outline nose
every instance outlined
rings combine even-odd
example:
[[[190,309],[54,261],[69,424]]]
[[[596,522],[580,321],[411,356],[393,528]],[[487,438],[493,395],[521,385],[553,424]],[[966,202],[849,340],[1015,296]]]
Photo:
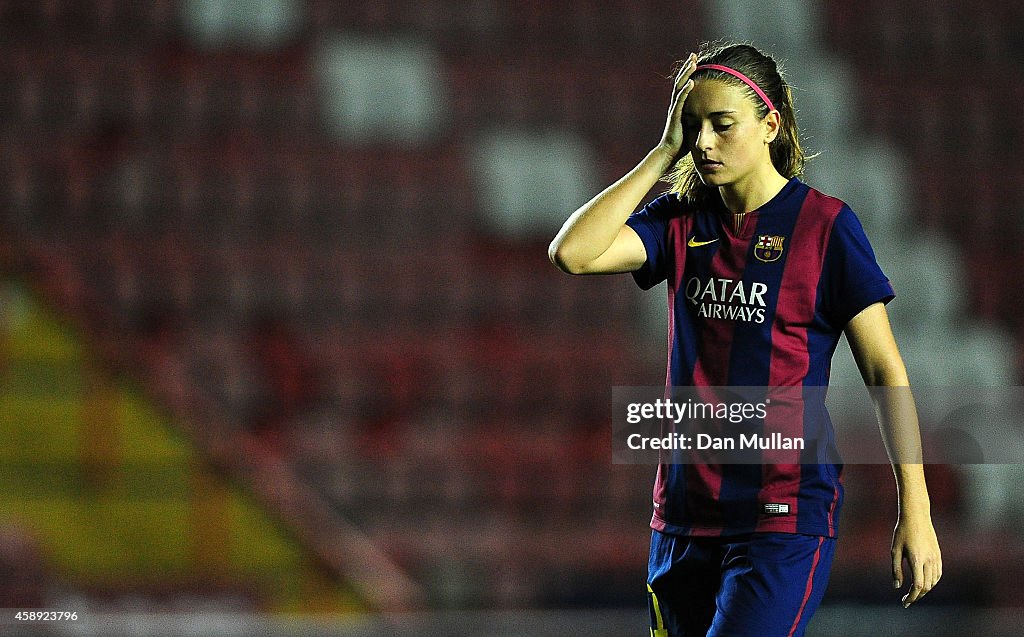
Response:
[[[713,138],[713,124],[709,122],[704,122],[697,134],[694,140],[694,148],[699,151],[704,152],[711,149],[711,142]]]

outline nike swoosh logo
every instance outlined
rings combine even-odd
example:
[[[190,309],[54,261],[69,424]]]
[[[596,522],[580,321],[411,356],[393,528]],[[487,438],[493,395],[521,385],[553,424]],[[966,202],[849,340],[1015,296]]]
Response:
[[[713,239],[706,241],[697,241],[693,236],[688,240],[687,247],[698,247],[706,245],[714,242],[718,240],[717,237]]]

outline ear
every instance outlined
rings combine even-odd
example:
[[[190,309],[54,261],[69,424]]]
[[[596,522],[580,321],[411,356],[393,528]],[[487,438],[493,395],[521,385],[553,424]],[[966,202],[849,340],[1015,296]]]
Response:
[[[765,128],[765,143],[769,144],[781,133],[781,115],[777,110],[773,110],[766,115],[763,121]]]

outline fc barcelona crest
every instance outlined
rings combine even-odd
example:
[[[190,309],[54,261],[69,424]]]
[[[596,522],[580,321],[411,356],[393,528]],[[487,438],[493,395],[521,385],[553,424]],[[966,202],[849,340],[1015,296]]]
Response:
[[[773,262],[779,259],[783,252],[783,244],[785,237],[774,235],[759,235],[758,239],[754,247],[754,256],[758,259],[764,262]]]

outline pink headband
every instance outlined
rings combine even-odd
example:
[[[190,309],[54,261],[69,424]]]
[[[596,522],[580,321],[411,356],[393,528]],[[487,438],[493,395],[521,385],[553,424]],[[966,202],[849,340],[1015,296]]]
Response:
[[[738,71],[729,67],[717,64],[703,64],[696,67],[694,72],[705,69],[722,71],[731,75],[739,79],[749,86],[765,103],[769,108],[769,110],[776,110],[773,104],[766,94],[749,78],[745,75]]]

